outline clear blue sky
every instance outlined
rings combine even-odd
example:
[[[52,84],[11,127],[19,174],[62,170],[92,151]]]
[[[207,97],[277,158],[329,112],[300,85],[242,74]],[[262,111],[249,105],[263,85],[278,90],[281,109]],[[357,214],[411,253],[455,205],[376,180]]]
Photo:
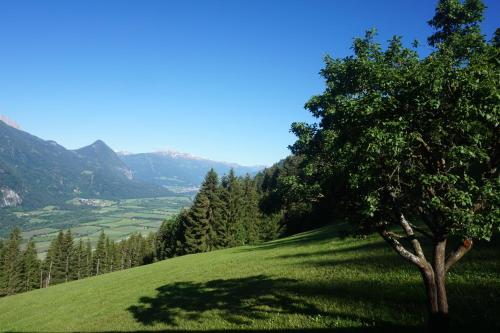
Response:
[[[391,1],[277,0],[163,1],[44,1],[0,0],[0,113],[17,121],[24,130],[46,139],[52,139],[69,148],[78,148],[101,138],[115,150],[146,152],[169,148],[209,158],[247,164],[270,164],[288,155],[287,146],[295,140],[289,129],[292,121],[312,121],[303,106],[310,96],[323,91],[323,83],[318,74],[325,54],[340,57],[348,55],[353,37],[362,35],[366,29],[377,27],[382,42],[394,34],[403,35],[408,43],[417,38],[424,43],[430,31],[426,21],[432,17],[436,1],[395,0]],[[483,30],[489,37],[500,22],[500,1],[486,0],[487,10]]]

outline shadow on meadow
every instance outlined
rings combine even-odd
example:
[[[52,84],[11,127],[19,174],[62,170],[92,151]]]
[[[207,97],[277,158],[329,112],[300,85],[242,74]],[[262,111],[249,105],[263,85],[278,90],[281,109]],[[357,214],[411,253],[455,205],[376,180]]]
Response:
[[[289,286],[297,281],[290,279],[272,279],[263,275],[242,278],[222,280],[213,280],[205,283],[185,282],[178,282],[157,288],[158,293],[156,297],[143,297],[139,300],[141,304],[137,306],[132,306],[128,309],[134,316],[136,320],[146,325],[151,325],[157,323],[163,323],[173,326],[177,325],[179,319],[201,321],[204,314],[209,311],[217,311],[220,316],[230,323],[240,325],[250,324],[253,319],[264,319],[270,314],[275,313],[302,314],[313,315],[324,314],[317,307],[285,293],[285,286]]]
[[[282,265],[299,265],[333,272],[329,278],[318,281],[303,281],[287,278],[278,278],[262,275],[231,279],[219,279],[206,282],[184,281],[165,285],[157,288],[157,296],[140,298],[137,304],[127,308],[136,321],[147,327],[162,324],[181,330],[184,321],[202,322],[213,315],[231,324],[242,327],[251,327],[254,321],[265,320],[279,314],[301,315],[307,318],[321,318],[320,326],[328,326],[340,321],[346,323],[351,322],[370,327],[329,328],[271,329],[208,330],[202,332],[307,332],[423,332],[425,318],[424,291],[416,269],[399,258],[382,242],[361,243],[354,240],[335,250],[306,251],[279,256]],[[499,268],[494,253],[499,249],[497,245],[488,244],[469,256],[452,274],[460,273],[448,281],[449,298],[452,311],[453,332],[476,330],[495,331],[499,326],[496,314],[500,304],[500,287],[497,280],[470,280],[456,277],[475,275],[479,265],[483,274],[490,276]],[[296,238],[264,244],[256,249],[266,249],[299,245],[320,241],[331,242],[331,237],[311,232]],[[334,274],[336,267],[341,267],[342,272],[351,271],[351,277]],[[364,276],[355,272],[368,271],[374,272]],[[326,310],[321,304],[335,304]]]
[[[333,313],[323,311],[313,304],[308,302],[304,296],[331,297],[326,295],[332,291],[309,285],[300,284],[296,280],[283,278],[274,279],[264,275],[243,278],[222,280],[213,280],[205,283],[185,282],[178,282],[157,288],[157,297],[143,297],[139,300],[140,304],[127,308],[137,321],[147,326],[151,326],[160,323],[175,327],[179,326],[180,321],[193,321],[202,322],[208,312],[215,312],[217,316],[234,325],[251,325],[254,320],[262,320],[277,314],[291,314],[300,315],[327,320],[341,320],[373,324],[369,319],[360,317],[347,313]],[[381,324],[384,332],[391,331],[397,332],[403,329],[407,332],[419,332],[419,327],[397,326],[378,320],[377,325]],[[305,328],[295,330],[291,329],[275,330],[236,330],[240,332],[328,332],[334,329],[312,329]],[[375,332],[379,329],[367,327],[361,328],[349,328],[335,329],[336,332]],[[348,295],[346,291],[339,296]]]

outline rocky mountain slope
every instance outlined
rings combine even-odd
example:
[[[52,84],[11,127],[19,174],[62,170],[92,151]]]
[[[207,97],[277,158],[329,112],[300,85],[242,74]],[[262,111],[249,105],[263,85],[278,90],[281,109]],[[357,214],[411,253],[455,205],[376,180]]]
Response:
[[[53,141],[46,141],[8,125],[0,120],[0,207],[10,207],[22,205],[24,207],[37,207],[61,202],[75,197],[112,199],[123,198],[164,196],[172,193],[164,188],[133,179],[131,171],[105,143],[99,140],[89,146],[73,151],[65,148]]]

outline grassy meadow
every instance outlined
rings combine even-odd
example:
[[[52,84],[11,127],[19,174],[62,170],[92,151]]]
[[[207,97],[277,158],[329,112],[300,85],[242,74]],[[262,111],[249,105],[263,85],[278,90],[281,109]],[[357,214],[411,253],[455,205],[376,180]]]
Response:
[[[420,276],[416,269],[402,260],[376,235],[363,238],[339,237],[339,227],[326,227],[317,230],[254,246],[246,246],[206,253],[179,257],[149,265],[64,284],[0,299],[0,331],[18,332],[39,331],[75,332],[84,331],[142,331],[173,330],[177,331],[232,330],[262,331],[266,330],[311,332],[320,331],[354,332],[391,331],[420,332],[425,322],[424,292]],[[449,273],[448,288],[453,331],[500,332],[500,267],[498,243],[480,244]]]

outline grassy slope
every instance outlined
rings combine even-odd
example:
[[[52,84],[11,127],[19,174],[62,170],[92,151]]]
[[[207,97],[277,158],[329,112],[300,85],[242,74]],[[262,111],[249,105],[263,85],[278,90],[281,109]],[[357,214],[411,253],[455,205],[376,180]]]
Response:
[[[250,328],[255,329],[313,328],[344,327],[343,331],[364,332],[361,327],[376,326],[416,327],[423,324],[425,313],[423,302],[423,290],[418,272],[411,266],[406,264],[375,236],[362,239],[337,237],[334,228],[329,227],[257,246],[242,247],[176,258],[150,265],[0,299],[0,331],[110,331],[173,329],[189,330]],[[454,326],[462,328],[475,326],[475,331],[494,331],[500,328],[500,286],[498,246],[481,246],[465,258],[450,275],[448,282],[450,302]]]

